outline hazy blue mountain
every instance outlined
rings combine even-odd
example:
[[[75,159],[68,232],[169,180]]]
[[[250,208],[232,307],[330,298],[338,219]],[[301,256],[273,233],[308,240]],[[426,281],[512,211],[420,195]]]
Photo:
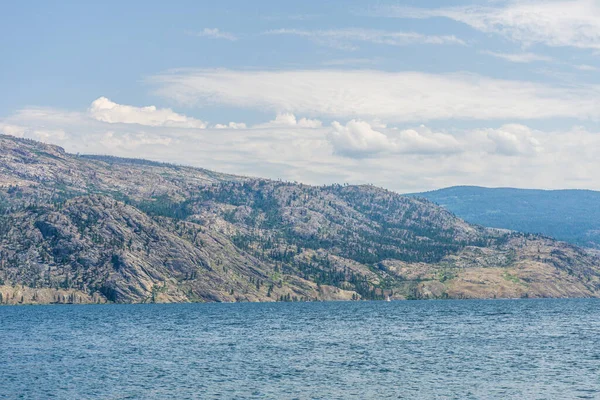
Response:
[[[469,186],[458,186],[427,192],[410,195],[426,198],[444,207],[469,222],[489,227],[504,228],[531,233],[538,233],[583,246],[600,248],[600,192],[587,190],[539,190],[504,188],[488,188]]]

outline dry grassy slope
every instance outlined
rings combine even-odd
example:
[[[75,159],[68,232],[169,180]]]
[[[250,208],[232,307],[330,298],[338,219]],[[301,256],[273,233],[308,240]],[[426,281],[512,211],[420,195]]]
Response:
[[[495,248],[468,247],[456,254],[445,257],[442,261],[436,264],[410,264],[393,261],[386,261],[392,272],[412,284],[410,295],[420,298],[470,298],[477,299],[500,298],[553,298],[576,297],[598,297],[600,293],[600,277],[599,260],[586,251],[569,244],[541,237],[517,235],[512,235],[506,244]]]
[[[0,136],[0,204],[6,212],[0,221],[0,303],[61,303],[177,301],[271,301],[281,299],[336,299],[397,297],[402,298],[585,297],[600,295],[598,256],[578,248],[534,235],[522,235],[470,225],[428,201],[409,198],[373,186],[313,186],[231,176],[193,168],[103,157],[77,157],[51,145]]]

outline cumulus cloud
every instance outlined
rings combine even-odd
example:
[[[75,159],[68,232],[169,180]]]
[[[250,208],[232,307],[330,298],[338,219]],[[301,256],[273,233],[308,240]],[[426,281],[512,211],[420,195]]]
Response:
[[[515,63],[520,63],[545,62],[549,62],[554,60],[550,57],[541,55],[533,53],[500,53],[489,51],[485,51],[481,53]]]
[[[266,123],[257,125],[256,127],[268,128],[287,127],[312,128],[318,128],[322,126],[322,122],[318,120],[314,119],[301,118],[299,121],[294,114],[290,113],[279,113],[274,120],[270,121]]]
[[[244,123],[228,122],[230,123],[226,125],[224,124],[218,124],[214,125],[214,128],[217,129],[246,129],[247,127],[248,126]]]
[[[326,45],[333,47],[350,50],[356,49],[354,42],[363,42],[375,44],[381,44],[393,46],[404,46],[414,44],[453,45],[466,45],[464,41],[452,35],[441,36],[431,35],[425,35],[413,32],[392,32],[380,30],[368,29],[352,28],[350,29],[312,30],[282,29],[270,30],[262,33],[266,35],[291,35],[309,38],[319,44]]]
[[[196,128],[201,129],[206,128],[206,124],[202,121],[176,113],[167,108],[158,110],[155,106],[139,107],[118,104],[104,97],[100,97],[93,102],[88,110],[90,115],[97,120],[110,123],[115,123],[136,124],[148,126],[163,126],[183,128]]]
[[[487,120],[496,119],[536,119],[560,117],[581,118],[599,118],[600,85],[590,85],[583,87],[553,87],[545,84],[522,81],[492,79],[473,74],[429,74],[417,72],[391,72],[355,70],[234,71],[230,70],[178,70],[154,76],[148,81],[158,87],[154,93],[188,106],[198,106],[219,104],[237,107],[283,112],[340,119],[358,118],[368,120],[379,118],[391,122],[424,122],[432,120],[455,119]]]
[[[400,130],[398,133],[397,144],[400,151],[405,154],[447,154],[458,153],[463,151],[464,145],[458,141],[455,137],[449,134],[439,132],[435,132],[423,125],[413,129]]]
[[[343,156],[360,158],[373,156],[380,153],[399,154],[447,154],[461,151],[461,145],[452,135],[441,133],[436,133],[424,126],[413,129],[400,130],[394,129],[389,130],[385,133],[381,132],[385,126],[380,126],[376,128],[367,122],[358,120],[350,120],[345,126],[336,121],[332,123],[332,129],[328,137],[336,153]]]
[[[352,156],[365,156],[385,151],[392,147],[392,143],[386,135],[373,129],[367,122],[362,121],[352,120],[344,126],[337,121],[332,123],[333,129],[329,136],[329,138],[337,154]]]
[[[205,37],[217,39],[223,39],[231,41],[235,41],[238,39],[237,38],[234,34],[227,32],[220,31],[218,28],[205,28],[200,32],[195,33],[195,35],[201,37]]]
[[[434,9],[395,7],[383,7],[377,14],[384,16],[393,16],[405,18],[420,18],[443,17],[464,23],[483,32],[497,34],[514,41],[527,45],[541,43],[550,46],[567,46],[600,50],[600,3],[594,0],[512,0],[499,2],[499,6],[494,7],[477,5],[460,7],[451,7]]]
[[[508,124],[496,129],[489,129],[482,131],[494,145],[493,151],[499,154],[510,156],[527,155],[534,155],[542,151],[542,147],[540,141],[534,135],[532,130],[526,126],[518,124]]]

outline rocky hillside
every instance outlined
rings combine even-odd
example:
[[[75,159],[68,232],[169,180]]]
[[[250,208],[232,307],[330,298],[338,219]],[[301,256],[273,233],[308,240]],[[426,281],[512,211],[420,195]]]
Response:
[[[144,161],[101,156],[74,156],[55,146],[0,135],[0,303],[58,303],[321,300],[325,299],[440,298],[562,297],[600,296],[600,259],[588,251],[544,237],[485,228],[467,223],[427,200],[411,198],[370,186],[313,186],[220,174],[200,169]]]

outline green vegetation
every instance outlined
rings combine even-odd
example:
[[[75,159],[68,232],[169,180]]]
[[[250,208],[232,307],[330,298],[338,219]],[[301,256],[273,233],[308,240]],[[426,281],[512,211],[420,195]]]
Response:
[[[519,284],[523,282],[515,275],[511,274],[507,271],[506,270],[503,274],[503,278],[508,281]]]

